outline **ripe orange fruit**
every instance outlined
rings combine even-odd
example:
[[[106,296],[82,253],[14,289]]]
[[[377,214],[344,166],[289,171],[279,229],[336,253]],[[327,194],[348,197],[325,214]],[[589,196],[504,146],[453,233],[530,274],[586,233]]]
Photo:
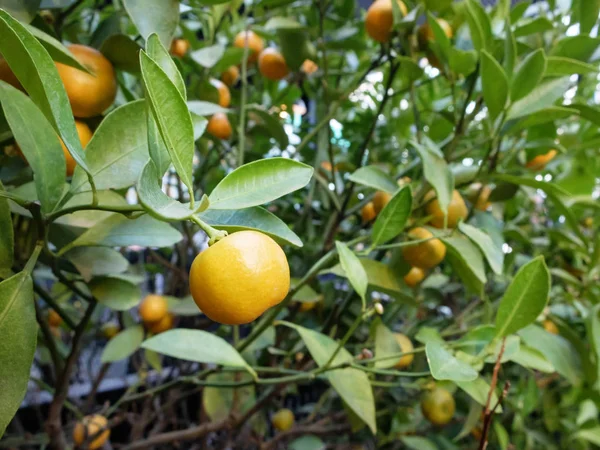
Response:
[[[153,334],[158,334],[173,328],[174,319],[173,314],[167,313],[163,318],[156,322],[148,323],[148,330]]]
[[[375,219],[376,215],[375,208],[373,202],[369,202],[363,206],[361,210],[361,214],[362,222],[366,224],[370,222]]]
[[[460,219],[465,219],[468,215],[468,210],[462,197],[458,191],[454,189],[450,203],[448,206],[447,217],[447,227],[452,229],[456,227]],[[426,208],[427,214],[433,216],[430,222],[436,228],[444,228],[444,215],[439,205],[438,199],[435,198],[427,204]],[[436,196],[434,191],[430,191],[425,198],[426,201]]]
[[[239,78],[240,74],[238,67],[232,65],[224,71],[221,75],[221,81],[230,87],[236,84]]]
[[[248,62],[251,63],[255,62],[262,51],[264,47],[264,41],[257,34],[250,30],[246,31],[242,31],[236,35],[233,43],[235,47],[242,48],[246,48],[246,40],[249,51],[248,52]]]
[[[212,78],[210,80],[210,84],[217,89],[219,96],[218,104],[222,107],[226,108],[230,106],[231,101],[231,97],[229,89],[226,84],[219,80]]]
[[[286,408],[284,408],[276,412],[272,417],[271,422],[274,428],[279,431],[286,431],[290,429],[294,425],[295,419],[294,415],[292,411]]]
[[[75,120],[75,124],[80,141],[84,150],[91,139],[93,134],[91,130],[86,123],[81,121]],[[64,144],[61,139],[61,144],[64,154],[66,162],[66,170],[67,176],[72,176],[76,165],[76,163]]]
[[[96,449],[101,448],[108,439],[110,435],[110,429],[107,428],[107,420],[104,416],[96,414],[84,417],[81,421],[76,424],[73,433],[73,441],[77,446],[81,446],[87,439],[97,435],[89,444],[86,448],[93,450]],[[105,430],[100,433],[104,428]]]
[[[405,335],[401,333],[394,333],[395,338],[399,345],[403,353],[411,352],[415,349],[410,339]],[[401,357],[401,359],[393,366],[397,369],[407,368],[412,362],[414,358],[414,354],[412,352]]]
[[[111,63],[98,51],[90,47],[74,44],[67,47],[77,60],[92,72],[95,76],[69,66],[60,63],[56,63],[59,74],[65,88],[75,117],[85,118],[99,115],[113,104],[117,91],[117,84],[115,72]]]
[[[546,331],[552,334],[558,335],[559,334],[559,330],[556,324],[550,320],[548,319],[547,319],[543,321],[543,326]]]
[[[155,323],[160,321],[167,315],[168,309],[168,304],[164,297],[154,294],[149,294],[144,298],[139,307],[139,313],[141,318],[144,323]]]
[[[225,113],[216,113],[209,119],[206,130],[207,132],[217,138],[221,139],[226,140],[230,138],[232,134],[232,128],[230,123]]]
[[[379,214],[387,204],[390,200],[392,198],[392,194],[382,191],[377,191],[374,196],[373,201],[374,209],[376,214]]]
[[[4,58],[0,55],[0,80],[4,81],[9,84],[18,89],[24,90],[21,84],[18,80],[16,76]]]
[[[301,71],[308,75],[310,75],[317,71],[319,67],[318,66],[315,62],[309,59],[307,59],[302,63],[301,70]]]
[[[62,317],[53,309],[48,310],[48,324],[52,327],[57,327],[61,325],[63,321]]]
[[[190,290],[195,302],[202,312],[214,321],[224,324],[235,325],[248,323],[256,319],[265,311],[281,302],[288,293],[290,284],[290,272],[286,256],[280,246],[270,236],[254,231],[241,231],[230,234],[199,254],[195,259],[190,270]]]
[[[330,162],[328,161],[322,161],[320,165],[322,169],[323,169],[326,171],[331,172],[333,168]]]
[[[429,43],[435,41],[435,36],[432,28],[428,22],[426,22],[420,26],[417,32],[418,40],[422,48],[426,48]],[[436,18],[436,21],[440,26],[448,38],[452,38],[453,34],[453,30],[449,23],[445,20],[441,18]]]
[[[411,266],[418,267],[422,269],[430,269],[438,265],[444,259],[446,252],[446,246],[438,239],[432,239],[434,234],[422,227],[418,227],[409,231],[408,235],[411,239],[415,240],[430,239],[418,244],[403,247],[403,257]]]
[[[408,273],[403,278],[406,284],[410,287],[414,287],[418,285],[425,277],[425,271],[418,267],[412,267]]]
[[[545,154],[539,155],[536,156],[526,163],[526,167],[531,170],[538,171],[543,170],[548,163],[557,155],[557,151],[553,149]]]
[[[282,54],[273,48],[265,48],[260,54],[258,60],[258,65],[260,73],[267,78],[276,81],[282,79],[289,74],[289,69]]]
[[[314,302],[300,302],[299,308],[299,312],[308,312],[314,309],[316,306],[318,302],[316,301],[312,301]]]
[[[425,418],[435,425],[442,426],[448,423],[452,418],[455,412],[455,401],[451,393],[444,389],[440,388],[434,388],[426,393],[423,397],[421,403],[422,412]]]
[[[119,333],[120,329],[120,328],[117,324],[111,323],[107,323],[102,326],[102,333],[105,338],[109,340],[111,339]]]
[[[391,37],[393,25],[393,9],[392,0],[376,0],[368,9],[365,21],[366,30],[369,36],[379,42],[388,42]],[[399,6],[403,16],[405,16],[408,12],[406,5],[401,0],[396,0]]]
[[[170,49],[170,53],[174,56],[182,58],[186,54],[190,47],[190,42],[186,39],[174,39],[171,44]]]

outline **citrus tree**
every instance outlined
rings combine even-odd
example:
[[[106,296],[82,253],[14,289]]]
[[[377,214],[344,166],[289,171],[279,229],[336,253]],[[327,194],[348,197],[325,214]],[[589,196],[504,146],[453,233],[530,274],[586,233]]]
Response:
[[[375,0],[231,0],[1,0],[0,17],[0,389],[0,447],[68,448],[405,449],[589,449],[599,445],[600,304],[599,163],[600,111],[597,92],[600,50],[597,26],[600,4],[594,0],[499,3],[486,7],[476,0]],[[106,393],[105,383],[118,366],[127,381],[123,389]],[[49,399],[32,421],[25,410],[42,391]]]

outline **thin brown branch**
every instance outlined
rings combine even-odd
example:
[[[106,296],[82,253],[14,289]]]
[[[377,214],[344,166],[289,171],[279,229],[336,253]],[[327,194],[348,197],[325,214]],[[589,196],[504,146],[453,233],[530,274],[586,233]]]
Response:
[[[505,350],[506,336],[502,341],[500,349],[495,364],[485,407],[484,414],[484,424],[478,450],[484,450],[487,448],[489,431],[492,420],[492,416],[496,408],[498,407],[502,400],[507,394],[510,383],[506,383],[502,394],[493,409],[490,409],[491,401],[497,385],[499,370],[500,370],[502,357]]]

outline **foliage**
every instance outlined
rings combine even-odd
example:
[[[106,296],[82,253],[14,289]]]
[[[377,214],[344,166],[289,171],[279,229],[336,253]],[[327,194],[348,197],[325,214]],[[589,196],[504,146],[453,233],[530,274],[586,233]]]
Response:
[[[0,354],[0,446],[45,445],[60,450],[75,443],[94,449],[107,439],[120,448],[172,448],[205,438],[213,448],[316,449],[324,448],[491,449],[590,449],[600,444],[600,315],[599,155],[600,111],[597,90],[600,54],[597,1],[498,2],[492,9],[475,0],[375,1],[376,14],[366,14],[362,0],[122,0],[0,1]],[[233,326],[213,322],[199,310],[188,288],[192,260],[209,246],[242,229],[263,232],[284,248],[292,283],[287,296],[252,323]],[[81,119],[95,132],[87,147],[80,142],[70,104],[76,80],[64,80],[55,63],[75,67],[82,78],[95,72],[69,52],[68,42],[96,48],[95,57],[113,66],[119,93],[105,114]],[[52,397],[43,421],[25,433],[19,405],[40,389]],[[151,323],[140,317],[137,307],[145,294],[160,294],[169,311]],[[100,401],[101,382],[120,367],[128,377],[128,388]],[[91,387],[86,399],[68,391],[77,378]],[[395,335],[407,335],[415,347],[407,351]],[[89,417],[97,417],[96,436],[87,435]],[[68,161],[78,164],[72,177],[64,174]],[[240,265],[222,259],[223,272]],[[104,95],[85,87],[78,95]]]

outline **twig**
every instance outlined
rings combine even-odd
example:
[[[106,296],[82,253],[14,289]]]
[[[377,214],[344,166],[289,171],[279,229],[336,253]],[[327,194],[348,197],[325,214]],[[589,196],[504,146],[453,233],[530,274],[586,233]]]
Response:
[[[498,374],[501,366],[501,362],[504,351],[505,351],[506,338],[504,336],[493,371],[492,379],[491,381],[484,412],[484,425],[479,445],[478,450],[485,450],[488,443],[488,435],[493,413],[506,394],[511,383],[506,383],[502,395],[492,410],[490,408],[492,397],[497,385],[498,379]]]
[[[35,310],[36,318],[42,332],[45,342],[50,354],[52,360],[54,372],[54,379],[57,380],[62,369],[62,362],[57,349],[56,344],[53,337],[49,326],[47,322],[41,313],[40,308],[37,301],[34,301]]]

